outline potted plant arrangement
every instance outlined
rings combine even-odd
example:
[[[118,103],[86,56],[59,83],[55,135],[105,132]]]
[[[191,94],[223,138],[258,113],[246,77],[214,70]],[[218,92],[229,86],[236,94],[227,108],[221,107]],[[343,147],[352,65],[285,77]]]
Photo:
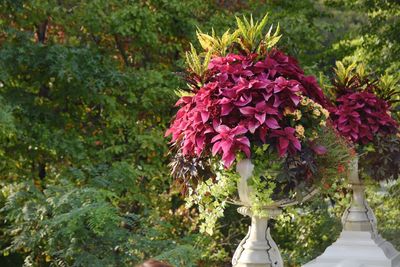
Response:
[[[349,181],[353,189],[353,200],[350,208],[348,208],[343,216],[344,230],[370,231],[376,233],[376,218],[365,200],[363,180],[369,179],[378,181],[393,180],[398,178],[400,174],[400,146],[399,125],[392,114],[392,105],[399,94],[393,86],[389,76],[384,76],[378,80],[372,80],[365,72],[363,65],[350,64],[347,68],[340,60],[336,65],[332,89],[333,105],[329,110],[331,119],[338,132],[350,142],[357,154],[352,163]],[[364,179],[359,179],[359,173],[364,174]]]
[[[193,45],[186,55],[187,68],[184,74],[188,87],[179,91],[180,98],[176,105],[179,108],[166,134],[172,136],[171,145],[172,158],[171,165],[173,175],[180,183],[187,196],[188,206],[196,204],[204,222],[201,226],[202,231],[211,233],[216,220],[223,216],[225,207],[232,203],[240,205],[239,212],[252,218],[252,224],[247,235],[239,245],[232,260],[233,266],[284,266],[277,247],[269,234],[268,219],[280,213],[280,208],[306,200],[319,189],[325,190],[341,176],[338,170],[344,171],[351,156],[346,141],[338,135],[329,122],[328,102],[314,77],[305,75],[298,62],[276,47],[280,38],[278,26],[274,32],[272,26],[266,32],[267,15],[257,23],[251,18],[237,18],[237,29],[232,32],[228,30],[221,36],[217,36],[214,31],[209,35],[198,31],[197,35],[202,51],[198,52]]]

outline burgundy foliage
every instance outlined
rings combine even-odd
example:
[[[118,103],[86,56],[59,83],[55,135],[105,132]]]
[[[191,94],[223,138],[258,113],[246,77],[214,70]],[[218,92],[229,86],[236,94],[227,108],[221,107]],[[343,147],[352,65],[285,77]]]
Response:
[[[389,112],[390,108],[389,104],[385,101],[377,97],[374,93],[367,91],[358,91],[354,92],[348,92],[340,96],[336,101],[336,107],[330,109],[332,121],[340,133],[354,143],[362,144],[366,144],[372,141],[377,134],[381,134],[385,135],[390,134],[395,134],[398,130],[398,124],[391,116]]]
[[[260,142],[273,144],[280,155],[292,154],[301,149],[300,141],[295,135],[295,130],[284,118],[284,108],[294,111],[299,104],[302,95],[307,96],[323,106],[327,106],[327,102],[314,76],[305,76],[297,61],[278,50],[273,50],[262,60],[257,60],[256,54],[246,56],[234,54],[230,54],[224,57],[217,57],[212,59],[209,65],[209,77],[202,87],[194,90],[194,96],[184,96],[176,104],[180,108],[166,135],[172,135],[172,142],[179,145],[183,155],[187,156],[220,155],[226,167],[231,166],[235,159],[236,153],[242,151],[250,158],[250,142]]]

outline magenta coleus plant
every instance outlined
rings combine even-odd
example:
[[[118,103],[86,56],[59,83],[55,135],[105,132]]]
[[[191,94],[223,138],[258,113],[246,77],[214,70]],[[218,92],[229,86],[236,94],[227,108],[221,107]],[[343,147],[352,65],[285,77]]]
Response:
[[[295,126],[292,120],[288,119],[287,114],[294,114],[305,97],[323,106],[328,104],[314,76],[306,76],[296,60],[277,49],[273,49],[260,59],[259,55],[255,54],[244,55],[232,54],[212,58],[208,66],[208,77],[206,81],[192,96],[184,96],[177,102],[176,106],[180,107],[166,135],[172,135],[172,142],[178,145],[183,155],[191,157],[210,156],[220,155],[226,167],[231,167],[238,153],[243,152],[247,157],[251,156],[251,143],[268,143],[274,146],[279,156],[296,153],[302,149],[301,134],[296,134]]]
[[[357,65],[354,63],[345,67],[342,62],[338,61],[334,70],[336,75],[333,81],[333,87],[335,94],[335,99],[332,100],[333,104],[330,108],[330,116],[334,125],[341,135],[346,138],[354,144],[363,146],[373,142],[377,135],[381,135],[385,136],[397,133],[399,125],[391,115],[390,111],[391,107],[390,103],[391,97],[394,94],[380,87],[377,80],[373,81],[364,73],[364,68],[362,64]]]
[[[349,92],[339,97],[336,101],[336,107],[331,109],[331,117],[335,126],[340,133],[354,143],[364,145],[372,141],[377,134],[381,134],[385,135],[390,134],[395,134],[398,130],[398,123],[391,117],[389,104],[385,101],[377,97],[374,93],[366,91],[358,91],[356,92]]]

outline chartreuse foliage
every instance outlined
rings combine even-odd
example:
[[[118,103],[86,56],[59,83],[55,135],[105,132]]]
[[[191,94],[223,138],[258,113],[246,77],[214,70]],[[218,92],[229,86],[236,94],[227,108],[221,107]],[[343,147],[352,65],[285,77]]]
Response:
[[[260,19],[268,11],[271,24],[282,26],[280,44],[309,71],[330,70],[334,61],[355,53],[366,62],[366,66],[382,74],[394,75],[400,63],[398,57],[399,37],[396,24],[391,22],[399,10],[396,1],[343,1],[361,6],[343,12],[343,5],[326,7],[319,1],[257,1],[105,0],[83,1],[3,0],[0,4],[0,232],[0,266],[131,266],[151,257],[166,259],[176,266],[225,266],[247,228],[246,222],[233,207],[228,207],[212,238],[196,234],[198,218],[196,209],[186,210],[179,194],[172,190],[167,163],[167,144],[163,134],[173,112],[169,107],[177,100],[173,90],[181,86],[174,73],[181,70],[183,55],[195,37],[196,28],[212,35],[212,26],[217,36],[234,23],[232,17],[253,14],[254,19]],[[321,250],[319,238],[325,236],[333,218],[323,211],[322,204],[320,215],[299,216],[292,211],[283,227],[276,224],[277,239],[293,267]],[[395,236],[399,216],[394,211],[398,204],[398,194],[392,192],[376,210],[386,238]],[[296,229],[297,224],[303,235],[292,242],[286,230]],[[338,44],[332,52],[329,48],[334,41]],[[316,207],[312,205],[305,210],[315,211]],[[334,237],[329,236],[324,246]]]
[[[238,29],[239,41],[241,45],[243,50],[247,53],[252,53],[257,52],[257,54],[263,54],[263,50],[262,52],[261,49],[268,49],[274,47],[281,37],[279,34],[279,24],[274,32],[271,36],[271,33],[273,28],[272,24],[266,34],[264,34],[264,29],[268,21],[268,14],[263,17],[262,20],[254,22],[252,15],[249,20],[245,17],[242,19],[238,17],[236,18]]]

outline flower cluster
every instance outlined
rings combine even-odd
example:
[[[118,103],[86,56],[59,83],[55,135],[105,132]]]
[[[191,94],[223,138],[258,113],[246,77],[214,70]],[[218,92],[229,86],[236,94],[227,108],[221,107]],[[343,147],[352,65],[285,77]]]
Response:
[[[180,108],[166,135],[172,135],[172,142],[178,146],[184,156],[195,157],[214,155],[221,155],[225,167],[230,167],[239,152],[243,152],[249,158],[251,153],[251,143],[261,144],[265,143],[272,144],[280,156],[292,155],[301,150],[303,140],[315,138],[315,127],[324,126],[329,113],[323,108],[327,102],[314,77],[304,75],[296,60],[276,49],[272,49],[265,57],[261,58],[256,54],[245,55],[231,54],[212,58],[208,66],[208,79],[193,95],[182,97],[176,104]]]
[[[373,140],[374,136],[378,134],[394,134],[397,132],[398,126],[397,122],[391,117],[389,110],[389,104],[385,101],[379,98],[371,92],[365,91],[358,91],[356,92],[350,92],[339,97],[336,101],[336,107],[331,110],[331,116],[336,127],[341,134],[353,142],[365,145]]]

